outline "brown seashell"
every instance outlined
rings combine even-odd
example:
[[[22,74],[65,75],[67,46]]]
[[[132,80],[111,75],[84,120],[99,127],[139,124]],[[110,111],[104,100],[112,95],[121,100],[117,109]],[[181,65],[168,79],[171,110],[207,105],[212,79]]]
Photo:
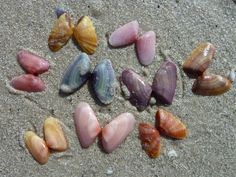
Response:
[[[176,117],[171,113],[163,109],[159,108],[156,114],[156,126],[160,133],[173,138],[178,139],[184,139],[187,135],[187,129],[185,125]]]
[[[142,148],[143,148],[150,158],[155,158],[159,156],[160,154],[161,145],[160,144],[160,135],[158,131],[154,127],[149,124],[145,123],[140,123],[139,126],[139,137],[141,141]]]
[[[91,20],[88,16],[84,16],[80,18],[77,24],[74,29],[74,36],[79,45],[82,50],[88,54],[92,54],[95,52],[97,45],[97,37],[95,27],[94,28],[93,23]]]
[[[192,88],[192,92],[195,94],[205,96],[211,96],[220,95],[230,90],[232,86],[232,82],[228,79],[225,77],[218,75],[213,74],[206,72],[202,74],[204,75],[198,77],[195,81]]]
[[[47,146],[45,141],[34,133],[35,132],[29,131],[27,131],[24,136],[24,140],[27,148],[28,150],[36,161],[40,164],[42,165],[47,163],[49,156],[49,150]]]
[[[74,25],[71,20],[70,16],[66,13],[64,13],[58,18],[54,24],[49,36],[48,41],[48,45],[51,51],[55,52],[61,49],[68,41],[72,35],[73,33]]]
[[[59,122],[56,118],[50,117],[48,117],[44,122],[44,135],[47,146],[51,149],[58,151],[64,151],[68,148],[68,144],[61,126]]]
[[[189,77],[194,78],[198,77],[199,76],[207,69],[211,62],[214,56],[215,52],[215,47],[210,43],[206,42],[204,43],[200,43],[192,52],[188,57],[184,63],[183,65],[183,69],[184,71]]]

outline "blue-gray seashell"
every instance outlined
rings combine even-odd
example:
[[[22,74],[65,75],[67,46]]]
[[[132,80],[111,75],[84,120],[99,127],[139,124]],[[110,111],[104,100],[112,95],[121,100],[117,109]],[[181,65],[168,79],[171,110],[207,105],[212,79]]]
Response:
[[[93,88],[96,95],[100,102],[104,104],[109,104],[111,103],[113,99],[115,94],[116,80],[114,71],[111,61],[107,59],[105,59],[98,63],[93,72]]]
[[[57,7],[55,10],[55,12],[57,16],[58,19],[62,14],[66,13],[66,10],[60,7]]]
[[[60,90],[61,91],[64,93],[72,93],[77,90],[87,81],[91,74],[91,69],[90,60],[87,54],[85,53],[81,53],[80,55],[76,57],[74,61],[70,64],[65,73],[61,83]]]

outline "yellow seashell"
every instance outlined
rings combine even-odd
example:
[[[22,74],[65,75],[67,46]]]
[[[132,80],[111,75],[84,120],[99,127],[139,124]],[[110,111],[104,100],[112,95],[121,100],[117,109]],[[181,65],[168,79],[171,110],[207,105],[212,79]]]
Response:
[[[77,24],[74,29],[74,36],[75,38],[82,50],[88,54],[92,54],[95,52],[97,45],[97,37],[95,27],[94,28],[93,23],[91,20],[88,16],[84,16],[80,18]]]
[[[65,13],[64,14],[60,16],[54,24],[48,39],[48,45],[51,51],[55,52],[61,49],[68,41],[72,35],[73,33],[74,25],[71,21],[71,19],[69,15]]]
[[[61,126],[59,122],[56,118],[50,117],[44,121],[44,134],[46,143],[49,148],[58,151],[64,151],[68,148],[68,144]]]
[[[49,156],[49,150],[47,146],[45,141],[34,133],[35,132],[29,131],[27,131],[24,136],[24,140],[27,148],[29,152],[30,152],[33,157],[38,163],[43,165],[43,164],[47,163]]]

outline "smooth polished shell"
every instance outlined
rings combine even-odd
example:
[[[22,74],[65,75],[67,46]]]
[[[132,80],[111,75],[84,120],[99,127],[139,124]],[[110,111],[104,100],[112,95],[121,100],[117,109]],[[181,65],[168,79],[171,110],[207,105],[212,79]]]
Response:
[[[178,139],[182,139],[186,138],[187,134],[187,129],[185,125],[175,116],[171,113],[163,109],[159,108],[156,114],[156,126],[160,133],[172,138]]]
[[[102,144],[105,152],[110,153],[116,149],[134,129],[135,121],[133,114],[126,112],[128,113],[123,113],[118,116],[108,124],[102,129]]]
[[[49,150],[47,146],[45,141],[34,133],[35,132],[30,131],[27,131],[24,136],[24,139],[26,147],[30,153],[37,162],[42,165],[47,163],[49,156]]]
[[[139,139],[140,139],[143,150],[147,153],[150,158],[155,158],[159,156],[160,154],[161,149],[160,140],[160,135],[158,131],[158,130],[154,129],[156,128],[147,123],[140,123],[139,126]]]
[[[61,126],[58,119],[52,117],[48,117],[44,122],[44,136],[47,146],[51,149],[57,151],[64,151],[68,148],[68,144],[65,135]]]
[[[98,121],[96,116],[94,112],[88,103],[84,102],[80,102],[75,109],[74,115],[74,119],[76,131],[76,133],[82,147],[84,148],[88,148],[95,140],[98,135],[101,131],[101,128]]]
[[[177,69],[175,64],[169,59],[164,62],[156,73],[154,77],[152,87],[154,96],[155,96],[158,101],[164,104],[171,104],[173,100],[175,93],[177,82]]]
[[[206,72],[203,75],[198,77],[195,81],[192,88],[192,92],[195,94],[205,96],[213,96],[220,95],[230,90],[232,86],[232,81],[231,81],[227,78],[222,76],[213,74]]]
[[[132,70],[130,69],[126,69],[122,72],[121,79],[121,83],[126,87],[129,92],[129,99],[130,103],[136,107],[137,107],[138,110],[143,111],[148,105],[149,101],[151,97],[152,89],[148,82],[145,81],[142,77]]]
[[[74,25],[72,21],[71,20],[70,16],[66,13],[64,13],[58,18],[54,24],[49,36],[48,41],[48,45],[51,51],[55,52],[61,49],[68,41],[72,35],[73,33]]]
[[[79,45],[82,50],[83,51],[90,55],[91,54],[92,54],[96,51],[97,45],[97,36],[95,28],[91,19],[87,16],[84,16],[80,18],[77,24],[74,29],[74,36]]]
[[[183,65],[183,69],[184,71],[189,77],[194,78],[195,78],[201,75],[208,67],[212,61],[215,53],[215,48],[212,44],[208,42],[204,42],[197,45],[197,46],[187,58],[184,63]]]

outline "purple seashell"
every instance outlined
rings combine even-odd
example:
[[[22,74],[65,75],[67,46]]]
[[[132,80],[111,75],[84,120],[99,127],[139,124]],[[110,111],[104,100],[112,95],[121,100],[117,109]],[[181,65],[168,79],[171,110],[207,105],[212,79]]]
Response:
[[[175,93],[177,81],[177,69],[175,64],[170,60],[166,60],[161,66],[155,75],[152,86],[154,96],[155,96],[157,100],[164,104],[171,104],[173,100]]]
[[[130,22],[120,27],[113,32],[109,38],[109,44],[114,47],[119,47],[129,45],[135,42],[138,36],[138,32],[139,26],[138,22],[136,20],[131,22]]]
[[[58,19],[62,14],[66,13],[66,12],[63,8],[59,7],[58,6],[55,10],[55,12],[57,16]]]
[[[155,56],[155,52],[156,36],[154,32],[153,31],[149,31],[145,33],[138,38],[135,44],[136,44],[136,50],[139,61],[142,65],[146,66],[152,63],[153,60]]]
[[[122,77],[121,75],[122,82],[127,88],[130,94],[129,99],[132,105],[136,106],[138,110],[143,111],[148,105],[151,95],[152,89],[148,82],[144,81],[144,79],[139,75],[137,73],[130,69],[127,69],[122,72]]]

